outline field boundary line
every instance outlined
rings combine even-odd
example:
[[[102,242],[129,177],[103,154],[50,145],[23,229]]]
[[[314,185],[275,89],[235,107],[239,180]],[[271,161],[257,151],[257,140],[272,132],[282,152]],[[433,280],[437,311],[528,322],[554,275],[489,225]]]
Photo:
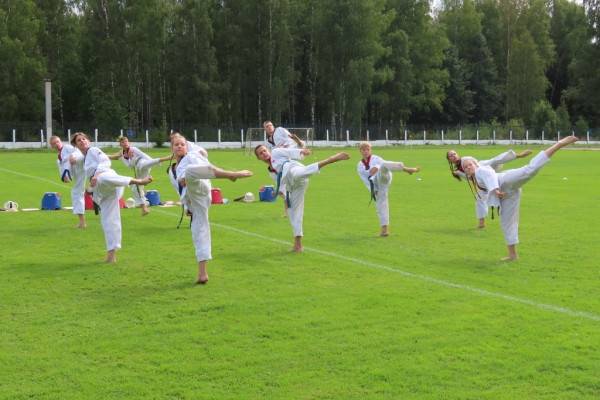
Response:
[[[551,304],[541,303],[528,299],[491,291],[484,289],[431,277],[426,275],[418,274],[376,263],[327,251],[305,246],[304,250],[372,268],[399,274],[405,277],[423,281],[450,288],[459,289],[477,294],[486,297],[496,298],[535,307],[544,310],[564,314],[573,317],[579,317],[595,321],[600,321],[600,315],[589,312],[576,310]],[[292,242],[273,238],[226,225],[215,223],[211,223],[213,226],[250,236],[280,244],[288,245]]]
[[[311,252],[333,258],[339,259],[351,263],[398,274],[405,277],[430,283],[445,287],[463,290],[486,297],[501,299],[511,302],[531,306],[543,310],[586,319],[596,321],[600,321],[600,315],[589,312],[576,310],[551,304],[537,302],[532,300],[479,288],[476,287],[435,278],[429,276],[410,272],[384,265],[364,260],[310,247],[304,247],[305,251]],[[278,239],[230,226],[222,224],[211,222],[211,226],[227,230],[252,237],[283,245],[288,245],[292,242]],[[8,172],[29,178],[45,181],[63,187],[68,185],[51,181],[47,179],[34,176],[7,169],[0,167],[0,171]],[[178,216],[178,214],[158,209],[156,211],[163,214],[173,216]]]
[[[16,171],[0,167],[0,171],[4,172],[8,172],[16,175],[25,177],[42,181],[56,185],[64,188],[70,186],[65,183],[60,182],[56,182],[48,179],[36,176],[34,176],[26,174]]]

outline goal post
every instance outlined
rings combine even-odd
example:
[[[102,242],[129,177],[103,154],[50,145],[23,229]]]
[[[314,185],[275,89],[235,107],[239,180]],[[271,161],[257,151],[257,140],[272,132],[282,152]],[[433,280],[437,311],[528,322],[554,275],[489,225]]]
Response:
[[[245,152],[248,154],[252,153],[255,147],[260,144],[264,144],[266,141],[266,134],[263,127],[259,128],[248,128],[246,131],[244,143]],[[314,128],[298,127],[283,127],[304,142],[306,147],[312,147],[314,142]]]

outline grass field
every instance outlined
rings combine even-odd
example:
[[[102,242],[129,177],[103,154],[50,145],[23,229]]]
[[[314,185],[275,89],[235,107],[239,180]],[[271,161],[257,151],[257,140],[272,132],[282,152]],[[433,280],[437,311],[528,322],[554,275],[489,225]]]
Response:
[[[0,398],[5,399],[487,399],[600,399],[600,167],[600,151],[561,151],[524,189],[521,210],[519,260],[510,264],[498,261],[506,252],[497,218],[483,231],[475,229],[474,202],[466,184],[451,179],[444,157],[446,148],[428,147],[374,149],[384,158],[422,166],[421,178],[396,173],[390,192],[391,237],[381,239],[374,207],[355,171],[359,151],[351,149],[352,160],[330,166],[312,179],[306,196],[304,254],[289,253],[293,237],[281,202],[219,205],[211,208],[214,261],[209,262],[210,284],[195,286],[196,266],[189,228],[176,230],[179,208],[153,208],[150,215],[141,219],[138,210],[122,210],[123,244],[117,265],[104,265],[104,242],[98,216],[89,213],[86,231],[75,230],[76,219],[67,211],[0,213]],[[0,152],[0,202],[15,200],[23,207],[39,207],[44,191],[59,191],[63,197],[63,206],[70,205],[69,186],[59,183],[54,152]],[[256,176],[237,182],[222,181],[215,183],[229,200],[270,182],[265,165],[239,151],[211,151],[211,162],[225,168],[251,168]],[[152,172],[162,200],[177,199],[161,166]],[[460,147],[459,152],[483,159],[505,151],[505,147]],[[319,160],[335,150],[319,148],[308,161]],[[120,162],[114,164],[119,173],[129,174]],[[522,166],[526,161],[517,160],[510,167]]]

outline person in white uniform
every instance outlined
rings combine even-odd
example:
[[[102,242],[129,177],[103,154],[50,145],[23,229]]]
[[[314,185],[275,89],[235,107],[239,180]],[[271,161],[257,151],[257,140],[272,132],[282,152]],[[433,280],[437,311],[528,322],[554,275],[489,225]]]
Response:
[[[304,148],[305,146],[304,142],[298,138],[295,134],[290,133],[286,128],[280,127],[275,128],[273,123],[267,120],[263,122],[263,127],[265,131],[267,141],[267,145],[269,149],[285,147],[283,148]]]
[[[108,156],[98,148],[91,146],[89,138],[85,133],[77,132],[72,138],[71,143],[79,149],[84,156],[84,166],[85,176],[90,179],[90,186],[93,191],[94,202],[100,206],[101,222],[104,233],[107,252],[106,262],[111,263],[116,262],[116,251],[121,248],[121,221],[119,201],[125,186],[134,184],[142,186],[149,184],[153,180],[150,176],[140,179],[127,177],[118,175],[111,167],[111,162]]]
[[[186,139],[180,135],[172,138],[172,150],[176,160],[176,164],[170,170],[182,203],[191,215],[191,229],[198,267],[197,284],[204,284],[208,282],[207,263],[212,258],[210,224],[208,218],[208,211],[211,204],[211,184],[210,179],[221,178],[235,180],[252,176],[252,172],[247,170],[235,171],[227,171],[210,164],[207,159],[195,152],[189,152]]]
[[[188,153],[196,153],[202,157],[208,160],[208,151],[203,147],[194,142],[186,141],[187,143],[187,147]],[[172,131],[169,136],[171,145],[172,145],[174,137],[183,137],[183,135],[178,131]]]
[[[296,136],[283,127],[279,127],[275,128],[273,123],[268,120],[263,122],[263,127],[265,131],[266,140],[265,144],[269,150],[273,150],[275,148],[305,148],[305,143]],[[269,173],[277,186],[277,175],[270,162],[268,168]],[[283,198],[285,198],[286,189],[284,183],[280,183],[279,191],[277,194]],[[284,201],[284,217],[286,217],[288,213],[287,201]]]
[[[519,242],[518,233],[520,200],[521,196],[521,187],[536,175],[543,166],[547,164],[556,151],[579,140],[574,136],[567,136],[537,155],[525,166],[499,173],[489,166],[481,166],[473,157],[462,157],[462,167],[466,175],[478,188],[499,201],[501,225],[508,251],[508,256],[502,259],[510,261],[517,259],[516,246]]]
[[[511,149],[488,160],[479,160],[478,163],[483,166],[489,166],[497,172],[500,172],[504,164],[519,158],[524,158],[531,154],[531,150],[527,150],[517,153]],[[478,228],[482,229],[485,228],[485,219],[488,214],[488,210],[491,205],[492,209],[492,218],[493,216],[493,207],[497,207],[497,204],[488,202],[487,194],[475,188],[473,192],[476,202],[475,206],[476,216],[478,220]],[[461,164],[461,158],[455,150],[449,150],[446,154],[446,158],[448,162],[452,176],[460,181],[466,177]]]
[[[58,156],[57,163],[62,182],[73,182],[71,193],[71,198],[73,210],[73,214],[77,215],[79,221],[77,228],[83,229],[86,228],[84,195],[85,189],[85,176],[83,166],[83,162],[84,158],[82,153],[76,148],[69,144],[63,144],[59,136],[51,136],[50,141],[51,147],[58,151]]]
[[[304,149],[274,148],[271,153],[265,145],[258,145],[254,150],[256,157],[261,160],[271,165],[277,171],[278,177],[278,187],[282,184],[286,184],[286,200],[288,203],[288,214],[294,237],[294,244],[293,251],[302,253],[303,249],[302,243],[303,229],[304,199],[310,176],[319,173],[321,168],[327,165],[350,158],[348,154],[343,152],[331,156],[324,160],[305,166],[296,160],[301,160],[312,152],[308,149]]]
[[[405,167],[402,162],[397,162],[387,161],[376,155],[372,155],[372,148],[370,143],[366,142],[361,142],[358,147],[362,157],[357,166],[357,173],[371,194],[371,199],[375,201],[376,209],[381,228],[380,236],[385,237],[389,236],[389,208],[388,193],[390,185],[392,181],[392,171],[403,171],[409,174],[415,173],[419,171],[420,167]]]
[[[138,148],[131,145],[127,137],[122,136],[118,138],[121,151],[108,157],[112,160],[121,159],[123,163],[134,171],[134,177],[140,179],[144,178],[150,175],[151,168],[164,161],[170,160],[172,156],[167,156],[159,158],[152,158]],[[130,187],[136,207],[141,207],[141,215],[144,216],[149,213],[149,204],[145,196],[145,192],[143,186],[137,185],[131,185]]]

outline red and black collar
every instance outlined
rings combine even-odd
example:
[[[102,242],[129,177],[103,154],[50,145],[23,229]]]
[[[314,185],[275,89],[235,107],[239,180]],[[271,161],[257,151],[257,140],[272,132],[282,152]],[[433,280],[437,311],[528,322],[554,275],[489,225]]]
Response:
[[[363,164],[366,170],[368,170],[370,169],[370,165],[371,155],[366,159],[361,159],[361,161]]]

